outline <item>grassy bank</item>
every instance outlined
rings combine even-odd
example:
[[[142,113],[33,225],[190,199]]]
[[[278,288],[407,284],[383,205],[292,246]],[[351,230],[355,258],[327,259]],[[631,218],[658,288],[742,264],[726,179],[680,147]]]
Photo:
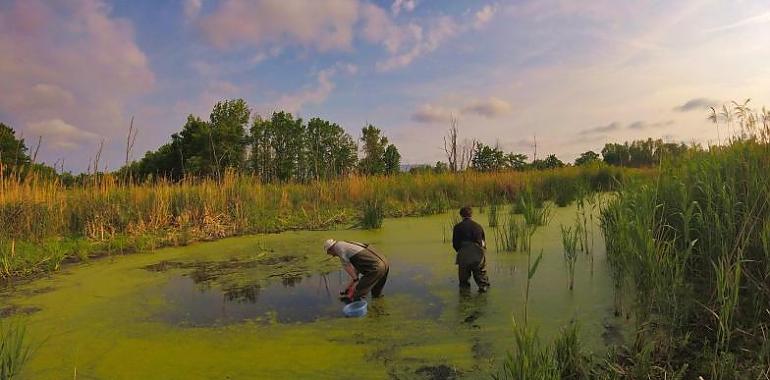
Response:
[[[581,353],[569,328],[551,345],[543,344],[527,326],[516,327],[519,338],[499,377],[509,379],[539,378],[606,379],[766,379],[770,377],[770,260],[770,146],[766,137],[756,136],[733,140],[729,145],[691,154],[685,159],[665,162],[653,181],[629,181],[603,208],[600,222],[607,246],[608,264],[614,279],[621,315],[632,317],[637,324],[635,339],[629,346],[612,349],[606,358]]]
[[[58,269],[63,262],[83,260],[96,255],[118,254],[252,233],[265,233],[296,229],[325,229],[342,224],[360,224],[366,205],[377,204],[384,216],[391,217],[434,214],[462,204],[482,205],[493,199],[511,201],[527,186],[532,187],[540,198],[557,200],[563,204],[574,198],[581,184],[597,190],[610,190],[628,177],[649,176],[651,171],[604,167],[582,168],[572,167],[550,171],[404,175],[348,178],[304,184],[261,184],[256,178],[230,175],[221,181],[164,182],[142,185],[124,185],[108,175],[87,186],[67,188],[56,182],[37,180],[18,181],[13,178],[4,178],[0,183],[0,278],[22,277]]]
[[[766,139],[753,138],[735,141],[728,146],[693,155],[689,160],[672,162],[662,167],[659,179],[652,184],[637,184],[628,188],[603,213],[603,227],[608,244],[608,252],[619,286],[632,288],[637,296],[625,306],[635,313],[642,325],[640,339],[655,344],[650,352],[651,359],[670,373],[682,372],[687,378],[701,376],[712,379],[765,378],[770,374],[770,341],[767,336],[770,322],[770,247],[767,243],[770,230],[770,179],[770,147]]]

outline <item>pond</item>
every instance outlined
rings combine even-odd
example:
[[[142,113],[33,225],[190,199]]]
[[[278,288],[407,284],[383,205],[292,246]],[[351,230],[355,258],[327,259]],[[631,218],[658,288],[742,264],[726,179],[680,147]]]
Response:
[[[107,258],[64,268],[60,273],[3,292],[0,299],[0,318],[20,318],[26,321],[35,352],[24,372],[24,378],[35,379],[285,379],[289,378],[454,379],[490,378],[512,345],[512,323],[522,319],[526,266],[525,254],[496,252],[486,215],[476,211],[476,220],[486,227],[489,238],[488,270],[492,286],[488,293],[461,294],[457,288],[453,252],[446,238],[455,214],[386,220],[381,230],[306,231],[242,237],[126,256]],[[534,238],[534,252],[543,251],[543,260],[531,286],[529,319],[545,340],[552,339],[561,327],[577,320],[584,343],[593,351],[602,352],[608,344],[620,342],[630,322],[614,315],[612,286],[606,267],[604,245],[597,227],[593,274],[586,256],[578,258],[574,290],[569,292],[561,245],[560,224],[573,225],[575,218],[575,207],[555,208],[549,225],[538,230]],[[368,242],[389,259],[391,268],[384,298],[371,301],[368,316],[358,319],[342,318],[338,293],[347,281],[336,260],[326,256],[321,248],[324,240],[329,237]]]

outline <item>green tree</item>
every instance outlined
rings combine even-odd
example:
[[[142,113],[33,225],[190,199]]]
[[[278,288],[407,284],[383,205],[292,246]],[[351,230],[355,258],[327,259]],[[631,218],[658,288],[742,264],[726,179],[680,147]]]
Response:
[[[565,164],[553,154],[549,155],[548,155],[544,161],[544,164],[545,168],[550,169],[560,168],[565,166]]]
[[[246,127],[249,121],[251,111],[243,99],[234,99],[216,103],[210,115],[210,131],[209,142],[211,146],[211,166],[218,177],[223,171],[230,168],[239,169],[243,166],[246,146]]]
[[[526,169],[527,165],[526,161],[528,157],[524,154],[517,154],[511,153],[506,155],[505,159],[507,167],[517,171],[522,171]]]
[[[438,160],[433,168],[433,172],[437,173],[438,174],[449,172],[450,168],[448,164]]]
[[[604,146],[601,152],[604,162],[610,165],[619,166],[628,166],[630,161],[629,148],[628,143],[624,144],[613,143],[609,143]]]
[[[582,153],[575,161],[575,165],[578,166],[582,166],[589,165],[596,162],[600,161],[600,157],[599,154],[598,154],[593,151],[589,151]]]
[[[362,135],[361,139],[363,146],[364,157],[359,162],[359,170],[362,174],[369,175],[375,175],[384,174],[386,170],[384,158],[385,151],[388,144],[387,138],[381,135],[381,130],[372,125],[362,128]]]
[[[291,113],[282,111],[280,112],[274,112],[270,121],[268,131],[271,135],[271,148],[273,156],[272,164],[273,168],[274,178],[280,181],[288,181],[301,179],[305,160],[304,143],[305,126],[303,124],[301,118],[295,119]]]
[[[497,171],[506,168],[506,156],[503,151],[496,147],[492,147],[478,142],[471,161],[471,167],[476,170],[484,172]]]
[[[357,148],[351,136],[345,132],[343,128],[336,124],[319,118],[313,118],[307,123],[305,144],[307,179],[329,178],[350,173],[354,167],[357,160]]]
[[[389,175],[396,174],[400,172],[400,162],[401,156],[397,149],[395,145],[389,144],[385,150],[383,157],[385,168],[385,173]]]
[[[274,166],[275,153],[273,148],[274,130],[272,126],[272,120],[266,120],[256,115],[253,121],[250,131],[249,137],[251,146],[251,153],[249,161],[249,166],[253,173],[259,177],[264,182],[272,181],[275,177],[275,164]]]
[[[9,169],[29,164],[31,160],[28,153],[28,149],[23,138],[17,138],[14,130],[10,127],[0,122],[0,162],[4,168]]]
[[[172,135],[172,141],[171,145],[175,147],[178,152],[178,157],[183,175],[188,175],[201,177],[214,175],[216,172],[214,165],[214,151],[213,136],[209,123],[203,121],[199,118],[189,114],[187,120],[180,133]],[[172,161],[176,159],[173,154],[161,154],[153,159],[160,159],[164,158]],[[169,167],[173,165],[170,161],[161,165]],[[166,153],[171,152],[168,149]]]
[[[147,152],[143,158],[139,162],[135,162],[129,165],[130,172],[142,180],[150,178],[164,178],[174,180],[178,180],[182,178],[184,174],[182,168],[182,157],[179,145],[175,142],[171,142],[163,145],[155,151]]]

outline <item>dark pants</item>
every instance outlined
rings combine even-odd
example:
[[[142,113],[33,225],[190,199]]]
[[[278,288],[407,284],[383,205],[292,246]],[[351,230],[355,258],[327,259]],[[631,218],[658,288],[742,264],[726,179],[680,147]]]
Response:
[[[389,266],[386,260],[380,255],[369,248],[367,248],[349,258],[351,263],[362,276],[359,280],[353,296],[354,300],[365,296],[371,291],[373,297],[378,297],[382,295],[382,291],[386,283],[389,270]]]
[[[459,286],[462,288],[468,288],[471,286],[469,280],[472,275],[476,284],[480,288],[489,286],[490,284],[486,271],[486,266],[485,257],[482,255],[480,261],[462,263],[464,262],[458,262],[458,272]]]

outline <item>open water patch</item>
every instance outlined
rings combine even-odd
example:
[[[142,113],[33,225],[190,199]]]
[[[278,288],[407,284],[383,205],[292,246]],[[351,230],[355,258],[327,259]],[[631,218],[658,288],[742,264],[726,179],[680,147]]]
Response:
[[[303,257],[286,256],[260,261],[231,260],[220,262],[162,262],[145,267],[145,269],[158,272],[182,270],[171,275],[160,291],[166,303],[155,316],[162,321],[179,326],[196,327],[223,325],[248,321],[267,323],[306,323],[325,319],[342,317],[341,309],[344,305],[339,298],[339,292],[348,283],[348,277],[340,271],[325,273],[310,273],[310,268],[303,264]],[[414,312],[416,318],[438,318],[443,308],[443,300],[430,292],[423,277],[430,270],[426,267],[413,267],[405,271],[391,269],[384,291],[386,295],[407,296],[421,307]],[[370,299],[370,316],[387,317],[397,305]]]

